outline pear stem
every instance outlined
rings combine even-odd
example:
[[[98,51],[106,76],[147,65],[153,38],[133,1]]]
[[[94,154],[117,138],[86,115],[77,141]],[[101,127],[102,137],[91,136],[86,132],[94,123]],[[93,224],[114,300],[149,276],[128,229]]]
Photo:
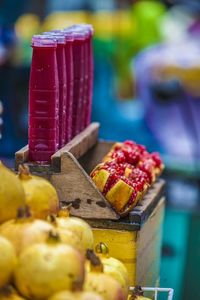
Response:
[[[60,236],[59,235],[56,231],[50,230],[48,236],[47,242],[50,243],[52,242],[53,243],[61,242]]]
[[[132,293],[131,298],[130,300],[137,300],[138,296],[143,296],[143,291],[141,287],[142,286],[136,285]]]
[[[29,179],[31,178],[31,174],[28,166],[24,164],[20,164],[18,168],[19,176],[20,179]]]
[[[52,214],[47,217],[47,221],[51,223],[56,226],[57,226],[56,217],[56,216]]]
[[[11,285],[8,285],[4,286],[1,290],[1,291],[5,297],[10,297],[14,291],[13,287]]]
[[[21,219],[30,218],[31,216],[30,208],[27,206],[23,207],[19,207],[17,213],[17,219]]]
[[[100,242],[95,248],[95,252],[99,254],[101,254],[107,256],[108,256],[109,250],[108,246],[104,243],[102,242]]]
[[[102,273],[103,271],[103,265],[99,257],[95,254],[93,250],[87,249],[86,253],[86,257],[90,262],[90,270],[96,272]]]
[[[65,206],[64,206],[60,209],[58,213],[58,217],[69,217],[70,215],[70,211],[72,204],[70,204]]]

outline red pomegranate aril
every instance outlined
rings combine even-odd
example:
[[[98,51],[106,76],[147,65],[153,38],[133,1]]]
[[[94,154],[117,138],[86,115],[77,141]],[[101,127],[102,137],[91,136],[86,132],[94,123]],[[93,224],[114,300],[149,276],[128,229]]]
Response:
[[[133,182],[132,184],[132,181],[124,176],[121,176],[120,179],[124,181],[127,185],[132,186]]]
[[[146,147],[142,145],[138,144],[134,143],[136,142],[129,141],[125,141],[123,144],[130,147],[132,150],[136,150],[137,149],[141,154],[145,152],[146,151]]]
[[[118,152],[113,152],[111,157],[117,161],[119,163],[125,162],[126,160],[124,153],[121,151],[116,151]]]
[[[142,192],[144,187],[144,184],[142,182],[138,182],[137,181],[136,186],[137,191]]]
[[[129,174],[129,178],[132,180],[137,182],[138,181],[143,182],[145,185],[145,183],[149,183],[149,181],[148,177],[146,173],[140,169],[136,167],[137,168],[133,168],[131,173]]]
[[[127,145],[133,147],[137,146],[138,145],[134,142],[130,140],[127,140],[122,144]]]
[[[151,171],[150,171],[148,167],[147,167],[143,164],[138,167],[142,170],[142,171],[146,173],[148,179],[148,183],[151,184],[153,179],[153,175]]]
[[[140,199],[144,194],[148,187],[152,184],[163,169],[163,165],[159,154],[155,152],[151,153],[147,152],[146,147],[142,145],[139,145],[131,141],[126,141],[123,143],[116,143],[108,154],[104,157],[102,165],[101,164],[93,171],[92,176],[103,169],[107,171],[102,173],[102,179],[100,176],[99,186],[104,195],[114,208],[114,209],[120,213],[127,213]]]
[[[123,180],[123,181],[134,189],[134,191],[138,192],[142,190],[139,189],[143,189],[143,186],[139,183],[133,181],[128,178],[127,178],[123,176],[121,176],[120,179]]]
[[[134,191],[131,196],[128,203],[127,202],[127,206],[131,206],[136,200],[138,194],[139,193]]]
[[[136,190],[134,191],[141,192],[143,191],[144,184],[140,181],[136,179],[137,180],[133,180],[132,183],[132,187]]]
[[[156,167],[160,168],[162,166],[162,162],[159,154],[160,153],[154,152],[150,154],[152,155],[151,156],[155,163],[156,163]]]
[[[113,151],[117,151],[121,149],[123,146],[123,144],[119,144],[121,145],[116,145],[113,150]]]
[[[130,150],[124,149],[123,152],[127,163],[129,163],[133,165],[135,165],[139,162],[140,158],[140,153],[137,151]]]
[[[123,164],[117,164],[116,161],[113,161],[105,163],[105,169],[109,171],[110,172],[115,172],[120,175],[123,175],[124,169],[124,168]]]

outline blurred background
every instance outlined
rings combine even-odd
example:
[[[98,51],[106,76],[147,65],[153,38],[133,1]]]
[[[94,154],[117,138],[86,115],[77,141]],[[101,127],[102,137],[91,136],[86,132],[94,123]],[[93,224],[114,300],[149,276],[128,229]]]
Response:
[[[93,24],[95,30],[94,41],[94,58],[95,68],[92,119],[101,123],[100,138],[111,140],[119,140],[132,139],[147,146],[150,151],[155,150],[160,151],[167,167],[164,176],[167,180],[167,204],[163,232],[162,260],[160,278],[160,286],[175,288],[175,300],[200,299],[199,279],[200,275],[200,173],[200,10],[200,0],[137,1],[129,0],[19,0],[0,0],[0,134],[0,156],[8,165],[13,166],[14,153],[27,143],[27,120],[29,71],[32,52],[30,41],[33,34],[52,29],[65,27],[72,24],[85,22]]]

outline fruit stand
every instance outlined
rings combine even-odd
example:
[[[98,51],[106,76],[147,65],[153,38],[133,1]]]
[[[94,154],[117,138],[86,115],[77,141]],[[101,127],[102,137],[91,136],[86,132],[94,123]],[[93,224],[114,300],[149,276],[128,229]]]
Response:
[[[169,292],[168,300],[172,299],[173,291],[169,289],[165,290],[154,288],[159,286],[159,276],[162,230],[162,223],[164,214],[165,198],[164,190],[165,182],[159,178],[164,167],[158,152],[149,153],[146,147],[133,141],[115,142],[103,141],[99,139],[99,123],[91,123],[91,113],[93,77],[92,26],[85,24],[78,24],[62,30],[56,30],[33,36],[32,41],[33,53],[29,89],[29,132],[28,145],[15,153],[15,174],[0,162],[0,271],[0,294],[0,300],[14,297],[33,300],[134,300],[145,299],[141,286],[149,286],[156,298],[159,292]]]
[[[139,284],[145,286],[157,286],[159,283],[159,274],[162,228],[162,224],[164,213],[164,181],[160,179],[150,188],[144,197],[132,211],[124,218],[120,219],[120,217],[111,207],[108,202],[99,191],[91,179],[89,175],[93,168],[97,165],[112,146],[113,142],[98,141],[98,134],[99,124],[92,123],[69,143],[53,155],[51,159],[51,164],[40,165],[28,162],[28,145],[17,152],[15,157],[16,169],[17,171],[19,164],[27,164],[33,174],[41,176],[48,179],[54,186],[58,193],[61,205],[71,205],[70,215],[80,217],[86,219],[93,228],[95,243],[103,242],[108,246],[110,255],[124,262],[128,270],[131,285]]]

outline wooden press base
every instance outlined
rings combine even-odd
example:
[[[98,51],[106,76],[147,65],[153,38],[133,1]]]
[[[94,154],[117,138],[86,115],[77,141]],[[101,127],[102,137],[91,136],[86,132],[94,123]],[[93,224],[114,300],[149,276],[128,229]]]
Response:
[[[15,156],[15,165],[17,171],[19,164],[26,163],[32,172],[37,175],[48,179],[54,186],[58,193],[61,205],[72,204],[71,211],[72,215],[84,218],[90,223],[93,228],[95,243],[104,242],[108,245],[111,256],[115,257],[121,260],[126,264],[129,274],[131,285],[139,284],[145,286],[154,286],[158,280],[159,276],[159,270],[161,243],[161,233],[164,208],[164,199],[163,195],[164,187],[164,181],[160,179],[151,187],[144,197],[126,218],[120,219],[119,215],[114,211],[106,200],[96,187],[89,175],[92,170],[102,159],[110,149],[114,142],[99,141],[98,138],[99,123],[93,123],[52,156],[50,164],[46,165],[38,164],[28,161],[28,145],[17,152]]]
[[[114,142],[99,141],[98,139],[99,123],[92,123],[84,130],[61,149],[52,155],[50,163],[45,165],[28,161],[28,146],[26,146],[20,150],[15,154],[15,168],[18,169],[19,164],[24,163],[28,165],[32,173],[47,179],[53,184],[57,191],[61,205],[72,204],[71,213],[73,215],[87,219],[112,220],[117,220],[121,217],[114,211],[110,205],[99,191],[92,180],[89,175],[92,170],[102,159],[110,149]],[[160,182],[157,189],[152,193],[153,188],[149,190],[146,197],[143,199],[147,199],[143,203],[147,208],[152,206],[153,200],[159,189],[164,185]],[[130,213],[131,222],[135,222],[138,217],[140,218],[138,214]]]
[[[98,143],[98,139],[99,123],[92,123],[84,130],[61,149],[52,155],[50,164],[40,164],[28,161],[28,146],[26,146],[20,150],[15,154],[15,167],[18,171],[18,166],[23,163],[27,164],[33,174],[46,178],[53,184],[57,191],[61,205],[68,204],[72,204],[70,212],[72,215],[84,218],[93,219],[102,219],[102,215],[104,219],[116,220],[120,218],[111,207],[96,187],[86,170],[79,161],[92,148]],[[96,162],[92,157],[88,157],[87,167],[96,164]],[[99,163],[101,159],[99,156]]]

